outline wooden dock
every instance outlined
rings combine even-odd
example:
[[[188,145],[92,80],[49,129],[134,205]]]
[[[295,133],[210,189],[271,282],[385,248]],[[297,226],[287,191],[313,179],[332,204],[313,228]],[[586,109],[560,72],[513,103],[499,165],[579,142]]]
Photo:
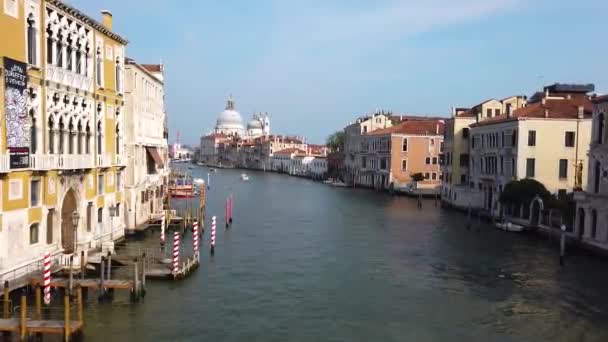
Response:
[[[0,332],[6,334],[19,334],[20,341],[29,340],[30,335],[35,334],[41,337],[45,335],[63,335],[64,341],[68,341],[74,336],[82,333],[84,325],[82,290],[79,286],[76,291],[77,297],[77,320],[71,319],[71,303],[69,291],[65,292],[63,301],[64,309],[64,320],[45,320],[41,319],[42,314],[42,302],[41,289],[38,285],[36,288],[35,311],[34,318],[28,317],[27,296],[21,295],[20,311],[13,314],[20,317],[9,317],[9,310],[4,309],[3,317],[0,321]],[[4,306],[8,305],[5,302]]]
[[[173,273],[173,267],[171,263],[148,263],[146,271],[146,277],[153,279],[181,279],[186,277],[199,267],[200,263],[196,257],[191,257],[193,258],[188,258],[183,262],[177,273]]]
[[[77,287],[79,286],[83,288],[94,289],[100,290],[103,286],[104,289],[124,289],[133,290],[134,286],[134,282],[131,280],[104,280],[103,282],[99,279],[73,279],[72,287]],[[56,288],[69,288],[69,279],[59,278],[53,278],[51,282],[50,286]],[[29,284],[32,286],[43,286],[43,279],[39,277],[30,278]]]

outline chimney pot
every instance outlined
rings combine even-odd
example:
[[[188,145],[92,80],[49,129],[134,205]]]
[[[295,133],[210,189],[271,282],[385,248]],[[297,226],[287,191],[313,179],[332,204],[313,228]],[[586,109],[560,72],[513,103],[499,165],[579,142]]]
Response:
[[[545,108],[544,113],[544,117],[547,118],[549,117],[549,110]]]
[[[112,29],[112,13],[108,10],[103,10],[101,11],[102,19],[102,25],[111,31]]]
[[[584,118],[584,107],[582,106],[578,106],[578,116],[576,116],[580,119]]]
[[[545,105],[546,103],[546,98],[542,98],[542,105]]]

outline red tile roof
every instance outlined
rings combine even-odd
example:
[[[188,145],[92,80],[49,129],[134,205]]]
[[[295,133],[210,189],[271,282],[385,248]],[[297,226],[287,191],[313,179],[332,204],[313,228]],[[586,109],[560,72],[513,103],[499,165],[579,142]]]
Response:
[[[366,135],[375,135],[398,134],[421,135],[443,135],[444,129],[445,124],[443,120],[409,120],[403,122],[399,124],[388,128],[376,130],[369,133]]]
[[[207,139],[215,139],[228,138],[229,136],[222,133],[215,133],[208,135],[203,138]]]
[[[542,101],[532,103],[513,112],[511,116],[504,114],[473,124],[472,127],[485,125],[509,121],[517,120],[521,118],[537,118],[560,119],[577,119],[580,105],[584,108],[583,118],[591,118],[592,114],[592,101],[587,97],[574,97],[570,99],[546,99],[544,105]]]
[[[289,155],[295,153],[306,153],[306,151],[296,148],[288,148],[281,150],[274,153],[275,154],[282,154]]]
[[[163,65],[161,64],[141,64],[141,66],[150,72],[163,72]]]
[[[608,102],[608,94],[606,95],[604,95],[598,96],[592,99],[592,102],[595,103],[603,103]]]

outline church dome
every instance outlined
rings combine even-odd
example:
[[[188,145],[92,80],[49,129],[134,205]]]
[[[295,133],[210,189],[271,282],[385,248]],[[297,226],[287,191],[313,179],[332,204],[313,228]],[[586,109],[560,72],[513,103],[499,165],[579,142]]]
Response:
[[[217,120],[217,126],[229,126],[240,125],[242,128],[243,122],[242,118],[239,112],[235,110],[225,109],[219,116]]]
[[[247,125],[247,129],[262,129],[263,127],[262,123],[258,120],[254,119],[250,121],[249,121]]]

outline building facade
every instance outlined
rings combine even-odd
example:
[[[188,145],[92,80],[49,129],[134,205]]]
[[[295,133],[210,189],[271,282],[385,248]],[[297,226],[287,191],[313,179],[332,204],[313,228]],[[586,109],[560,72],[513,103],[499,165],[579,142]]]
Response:
[[[588,174],[585,191],[579,191],[575,192],[575,198],[577,201],[577,207],[575,223],[575,233],[580,239],[589,244],[604,249],[608,249],[608,136],[608,131],[606,127],[608,112],[608,96],[602,96],[594,99],[593,104],[592,136],[590,146],[587,173]]]
[[[404,121],[388,128],[380,129],[362,135],[360,151],[358,157],[361,162],[361,170],[357,179],[357,185],[379,189],[390,189],[411,188],[415,186],[422,188],[434,189],[440,186],[441,173],[439,161],[443,148],[444,124],[443,120],[424,120],[416,119]],[[415,183],[411,176],[417,173],[421,173],[425,180]]]
[[[124,59],[126,40],[112,31],[112,14],[107,11],[102,11],[102,22],[97,21],[61,1],[55,0],[8,0],[0,3],[0,34],[3,42],[0,47],[2,81],[0,85],[0,95],[2,127],[0,137],[0,187],[2,194],[0,221],[0,268],[5,272],[23,270],[28,263],[40,260],[44,252],[48,251],[59,257],[91,248],[121,237],[124,233],[124,207],[123,180],[125,163],[123,151],[124,121]]]
[[[471,192],[477,193],[478,202],[470,204],[476,208],[482,208],[497,216],[501,214],[499,197],[506,184],[512,180],[528,178],[536,180],[544,185],[550,193],[563,197],[578,185],[586,183],[586,175],[581,175],[581,180],[575,181],[578,165],[586,165],[591,135],[591,126],[592,106],[588,92],[593,91],[593,86],[563,85],[557,84],[545,87],[544,92],[538,93],[530,99],[524,107],[471,125],[470,180],[469,185]]]
[[[150,219],[162,212],[169,172],[168,143],[165,132],[166,115],[164,101],[164,68],[162,64],[138,64],[134,59],[126,59],[126,76],[125,93],[126,97],[125,122],[126,133],[125,138],[125,147],[128,155],[125,182],[125,221],[126,229],[133,230],[139,226],[147,224]]]

